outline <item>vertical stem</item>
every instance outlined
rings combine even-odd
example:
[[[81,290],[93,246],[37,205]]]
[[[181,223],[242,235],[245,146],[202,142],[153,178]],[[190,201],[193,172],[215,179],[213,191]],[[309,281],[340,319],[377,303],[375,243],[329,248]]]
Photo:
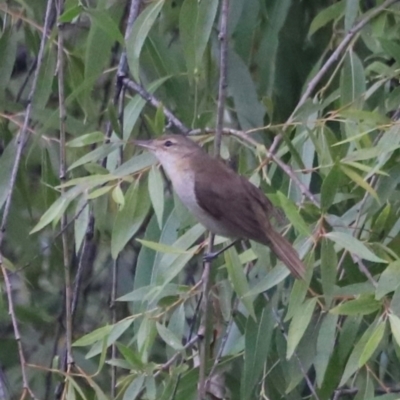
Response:
[[[223,127],[225,105],[227,82],[227,67],[228,41],[227,32],[229,8],[229,0],[223,0],[221,6],[220,33],[219,32],[220,48],[220,62],[219,67],[220,71],[217,110],[217,114],[216,131],[214,143],[214,155],[216,158],[220,157],[220,150]],[[200,329],[199,335],[204,335],[204,339],[200,344],[200,352],[199,357],[200,361],[199,370],[199,381],[198,400],[205,399],[207,391],[207,366],[209,358],[210,345],[212,330],[210,318],[211,314],[209,296],[210,298],[210,290],[212,283],[210,277],[211,262],[205,262],[202,276],[203,290],[203,305],[202,303],[203,315],[202,322]],[[208,253],[213,252],[213,247],[214,235],[210,233],[209,238]]]
[[[64,48],[63,23],[57,23],[58,31],[57,69],[58,85],[60,132],[59,152],[60,156],[59,177],[61,186],[66,180],[66,128],[65,124],[66,118],[64,85]],[[66,212],[61,216],[61,228],[62,234],[61,236],[63,252],[63,260],[65,287],[65,315],[67,359],[67,370],[68,372],[73,361],[72,354],[72,317],[71,313],[72,297],[71,276],[69,256],[69,251],[67,229],[68,222]],[[64,0],[57,0],[57,15],[58,19],[62,15],[64,6]],[[65,194],[65,190],[62,186],[61,191],[61,196]]]

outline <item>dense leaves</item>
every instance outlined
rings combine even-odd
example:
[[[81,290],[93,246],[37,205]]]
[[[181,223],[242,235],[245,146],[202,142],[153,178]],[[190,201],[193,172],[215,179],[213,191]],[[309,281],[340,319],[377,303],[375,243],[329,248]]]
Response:
[[[129,18],[131,1],[64,1],[58,16],[54,5],[42,57],[38,58],[47,0],[0,2],[0,215],[3,230],[0,234],[2,274],[0,312],[0,399],[19,398],[23,395],[51,399],[57,386],[67,399],[195,399],[198,395],[199,367],[199,342],[204,338],[209,354],[206,370],[209,392],[217,398],[244,399],[396,399],[400,374],[400,224],[399,215],[400,149],[398,72],[400,65],[400,9],[397,1],[259,0],[231,1],[228,22],[227,95],[221,153],[228,163],[262,189],[286,217],[273,222],[295,246],[307,267],[306,279],[297,282],[267,248],[254,242],[238,244],[212,262],[209,319],[203,322],[205,310],[199,307],[206,233],[179,201],[153,156],[135,147],[131,139],[159,136],[165,129],[176,133],[192,129],[201,145],[211,152],[218,102],[221,2],[214,0],[162,0],[139,3],[137,18]],[[65,306],[68,267],[71,275],[72,315],[67,322]],[[66,373],[64,359],[70,327],[74,362]],[[21,142],[24,120],[28,112],[26,140]],[[64,149],[66,153],[66,177],[60,169]],[[225,238],[216,237],[217,249],[228,243]],[[60,62],[60,34],[63,39],[64,62]],[[23,150],[17,173],[18,147]],[[67,131],[65,147],[59,129]]]

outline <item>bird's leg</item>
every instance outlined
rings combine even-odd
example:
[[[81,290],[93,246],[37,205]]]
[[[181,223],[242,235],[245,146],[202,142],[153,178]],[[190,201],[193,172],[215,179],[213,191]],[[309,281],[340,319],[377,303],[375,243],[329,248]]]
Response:
[[[208,262],[213,260],[219,256],[221,254],[236,244],[239,240],[234,240],[229,244],[221,249],[217,251],[209,253],[205,253],[203,256],[203,261]]]

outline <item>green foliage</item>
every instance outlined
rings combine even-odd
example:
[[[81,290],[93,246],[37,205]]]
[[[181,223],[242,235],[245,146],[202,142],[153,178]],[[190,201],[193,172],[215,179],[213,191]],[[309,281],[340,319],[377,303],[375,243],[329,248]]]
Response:
[[[8,220],[1,237],[0,366],[10,385],[0,376],[0,399],[20,398],[23,391],[20,355],[9,307],[9,296],[26,358],[29,386],[38,398],[50,398],[58,382],[65,380],[63,399],[194,399],[198,396],[199,364],[197,333],[205,310],[199,308],[205,231],[181,204],[152,155],[133,146],[132,139],[159,136],[166,129],[177,133],[185,126],[199,133],[195,139],[211,153],[217,115],[218,81],[221,69],[219,51],[220,2],[210,0],[158,1],[143,2],[131,30],[121,2],[65,0],[64,10],[49,31],[42,61],[38,59],[46,0],[0,2],[0,217]],[[222,139],[221,154],[265,192],[286,217],[281,228],[307,265],[306,279],[294,282],[285,266],[264,247],[254,242],[231,248],[212,263],[211,271],[209,356],[206,371],[214,398],[249,399],[397,399],[399,395],[387,393],[400,379],[400,228],[399,215],[400,149],[398,72],[400,65],[400,5],[369,1],[231,0],[228,25],[227,97],[223,127],[231,129]],[[66,373],[61,361],[65,352],[65,264],[70,268],[73,296],[77,295],[72,329],[74,366]],[[40,66],[23,150],[9,211],[6,207],[22,127],[37,60]],[[152,102],[124,86],[121,99],[114,103],[115,92],[124,79],[132,79],[149,93]],[[66,124],[66,177],[60,176],[60,127]],[[373,15],[326,69],[328,58],[358,25]],[[129,74],[117,77],[117,70],[124,48]],[[64,65],[60,64],[57,52],[60,31],[64,38]],[[326,72],[306,99],[300,100],[308,88],[312,87],[321,68]],[[60,105],[58,75],[62,69],[65,98]],[[279,143],[272,158],[264,148]],[[226,239],[216,237],[216,247],[227,245]],[[116,387],[111,389],[111,374],[116,372]],[[67,114],[60,122],[60,108]],[[182,123],[179,128],[170,113]]]

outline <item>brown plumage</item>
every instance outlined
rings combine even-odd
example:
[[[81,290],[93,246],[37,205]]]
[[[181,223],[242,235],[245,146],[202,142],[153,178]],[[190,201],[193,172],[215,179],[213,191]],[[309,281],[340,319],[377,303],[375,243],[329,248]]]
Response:
[[[305,272],[305,268],[296,251],[288,241],[272,227],[270,218],[280,215],[265,194],[245,178],[237,174],[221,161],[212,157],[193,141],[183,136],[173,135],[167,135],[150,141],[136,141],[137,144],[152,151],[159,160],[171,180],[175,190],[182,201],[204,226],[214,233],[231,238],[243,238],[250,239],[268,246],[272,251],[289,269],[296,278],[302,278]]]

